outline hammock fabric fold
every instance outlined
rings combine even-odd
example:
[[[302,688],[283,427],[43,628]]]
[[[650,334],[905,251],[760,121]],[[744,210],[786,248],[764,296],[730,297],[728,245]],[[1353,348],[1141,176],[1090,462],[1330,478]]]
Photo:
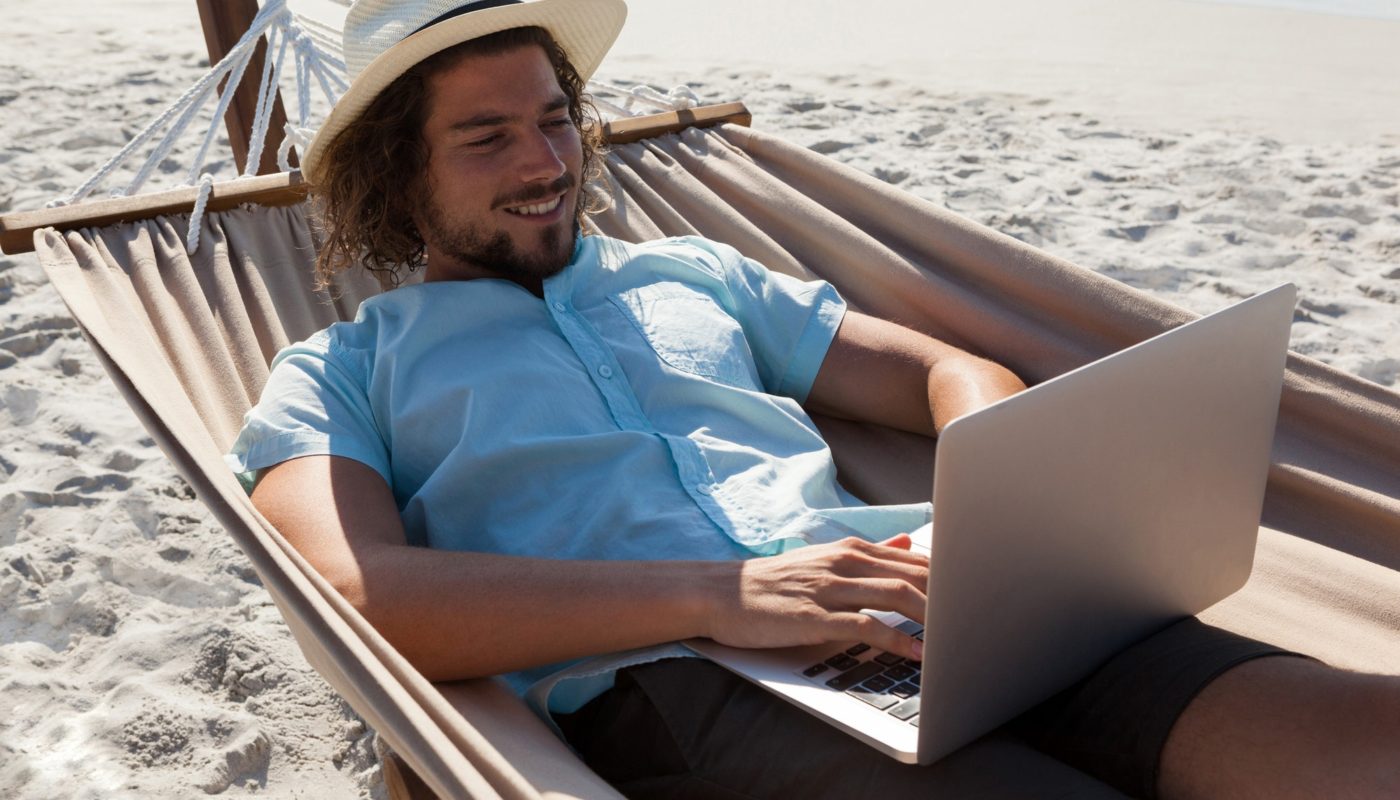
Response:
[[[371,279],[346,275],[330,294],[312,292],[310,267],[316,244],[302,206],[244,208],[210,214],[203,220],[202,247],[192,258],[183,250],[189,216],[170,216],[61,234],[46,229],[34,237],[44,268],[114,380],[160,445],[248,555],[310,661],[441,797],[617,797],[497,683],[486,680],[434,686],[421,677],[259,516],[221,458],[267,378],[267,364],[279,348],[337,320],[351,318],[359,301],[379,290]],[[696,233],[729,243],[775,270],[833,282],[854,307],[918,328],[1006,364],[1034,384],[1190,320],[1192,314],[907,195],[858,172],[761,132],[726,124],[615,147],[607,159],[615,205],[593,221],[602,233],[633,240]],[[1254,576],[1244,590],[1201,615],[1207,622],[1308,653],[1341,667],[1399,673],[1400,669],[1400,395],[1293,354],[1290,361]],[[870,502],[922,501],[929,494],[934,443],[920,436],[821,419],[847,487]],[[1011,770],[1042,756],[1010,746],[979,753],[987,770]],[[1075,772],[1061,793],[1095,785]]]

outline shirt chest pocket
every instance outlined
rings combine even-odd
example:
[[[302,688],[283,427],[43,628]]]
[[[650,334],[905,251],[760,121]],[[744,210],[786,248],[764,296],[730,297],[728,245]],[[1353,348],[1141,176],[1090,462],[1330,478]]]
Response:
[[[738,322],[725,312],[710,295],[679,283],[658,283],[632,289],[611,298],[660,359],[676,370],[742,388],[758,388],[758,380],[746,339]]]

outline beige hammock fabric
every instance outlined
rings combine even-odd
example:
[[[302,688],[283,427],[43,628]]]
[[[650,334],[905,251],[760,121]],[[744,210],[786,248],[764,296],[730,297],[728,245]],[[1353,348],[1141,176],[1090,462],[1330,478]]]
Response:
[[[221,458],[267,377],[267,364],[279,348],[339,319],[351,318],[359,300],[378,290],[368,279],[345,279],[333,299],[309,291],[313,241],[302,207],[240,209],[207,216],[202,247],[192,258],[183,251],[187,217],[176,216],[68,233],[39,232],[35,243],[45,269],[123,393],[165,451],[248,555],[310,661],[440,796],[448,797],[613,797],[617,794],[581,765],[522,705],[492,680],[432,686],[382,640],[257,513]],[[1184,322],[1193,315],[975,224],[801,148],[749,129],[725,125],[616,147],[608,158],[615,207],[595,220],[601,232],[631,240],[696,233],[727,242],[778,271],[831,280],[856,307],[907,324],[997,359],[1035,383]],[[1400,395],[1294,355],[1289,369],[1255,572],[1246,589],[1202,615],[1206,621],[1360,670],[1400,671]],[[931,440],[881,429],[823,421],[847,487],[873,502],[926,499],[933,462]],[[1045,759],[1023,748],[996,742],[954,754],[967,772],[1006,773]],[[1074,772],[1060,777],[1061,792],[1102,787]]]

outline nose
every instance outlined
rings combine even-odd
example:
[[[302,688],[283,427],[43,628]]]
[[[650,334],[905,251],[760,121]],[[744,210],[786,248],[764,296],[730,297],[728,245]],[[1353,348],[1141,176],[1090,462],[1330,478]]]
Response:
[[[518,166],[522,182],[529,183],[540,181],[551,181],[560,177],[567,170],[566,154],[563,150],[565,143],[549,135],[544,131],[536,129],[524,138],[520,149]]]

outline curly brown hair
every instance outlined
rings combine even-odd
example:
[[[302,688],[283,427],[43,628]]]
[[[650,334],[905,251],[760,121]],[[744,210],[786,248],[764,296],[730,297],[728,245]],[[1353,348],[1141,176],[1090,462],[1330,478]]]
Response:
[[[382,91],[356,121],[329,143],[322,160],[321,180],[311,187],[315,215],[323,240],[316,259],[317,285],[325,287],[335,273],[359,264],[376,277],[385,290],[397,286],[409,274],[426,263],[425,243],[414,220],[428,199],[426,170],[429,153],[421,132],[427,114],[428,79],[470,55],[494,55],[532,45],[543,49],[569,102],[569,116],[582,135],[582,193],[576,214],[578,223],[607,203],[594,181],[601,173],[601,134],[597,114],[584,91],[585,83],[552,35],[542,27],[512,28],[458,44],[420,61]]]

